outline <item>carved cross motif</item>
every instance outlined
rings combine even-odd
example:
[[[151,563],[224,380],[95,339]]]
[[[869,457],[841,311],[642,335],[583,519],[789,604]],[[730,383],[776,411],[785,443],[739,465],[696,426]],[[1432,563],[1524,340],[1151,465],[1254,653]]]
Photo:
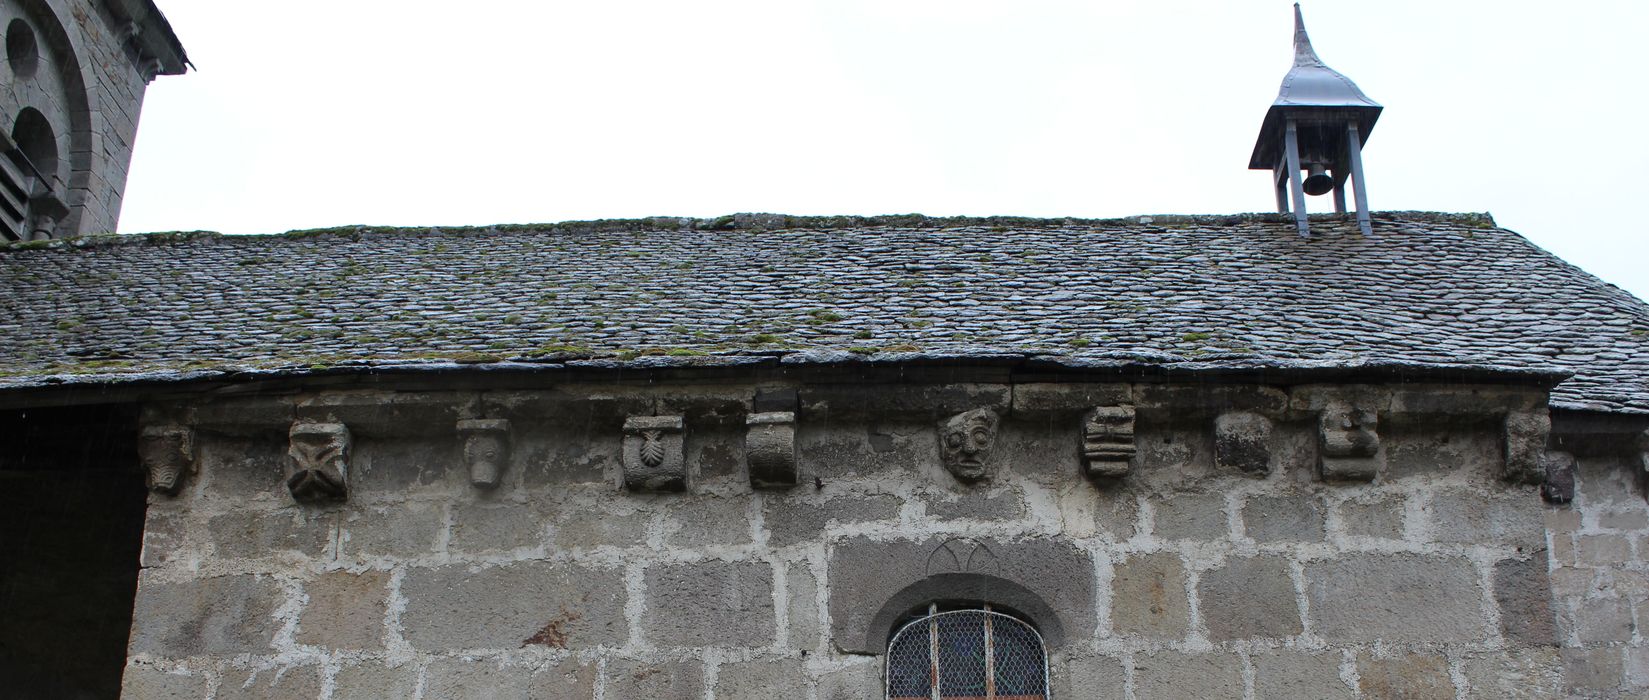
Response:
[[[348,462],[351,440],[347,427],[340,423],[312,423],[300,422],[293,425],[289,434],[289,475],[285,483],[295,500],[304,503],[316,503],[347,500],[348,492]]]

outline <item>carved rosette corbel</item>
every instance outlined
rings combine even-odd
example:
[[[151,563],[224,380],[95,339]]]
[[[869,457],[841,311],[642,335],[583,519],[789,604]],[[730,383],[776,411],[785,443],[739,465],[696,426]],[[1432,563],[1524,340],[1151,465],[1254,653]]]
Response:
[[[1131,406],[1100,406],[1086,413],[1083,420],[1083,438],[1082,449],[1085,472],[1091,478],[1114,479],[1124,477],[1129,473],[1131,462],[1137,452],[1135,436],[1135,409]]]
[[[173,497],[180,492],[188,476],[193,473],[195,464],[192,428],[180,425],[147,426],[140,432],[139,451],[140,459],[146,471],[148,488],[153,492]]]
[[[1379,470],[1378,460],[1380,441],[1377,431],[1378,419],[1376,411],[1347,404],[1334,404],[1324,408],[1319,417],[1319,471],[1322,478],[1328,481],[1373,481]]]
[[[288,475],[285,482],[294,499],[301,503],[310,504],[345,501],[348,496],[348,464],[352,442],[348,428],[342,423],[297,422],[292,425],[289,432]]]
[[[1501,476],[1504,480],[1516,483],[1541,484],[1546,478],[1546,466],[1543,461],[1548,444],[1551,427],[1549,413],[1542,411],[1510,412],[1504,417],[1503,428],[1505,461]]]
[[[678,492],[687,489],[687,473],[684,455],[684,418],[679,416],[651,416],[631,417],[625,421],[622,450],[623,483],[627,490],[649,492]]]
[[[457,421],[457,430],[464,440],[463,454],[469,471],[471,484],[477,488],[492,489],[497,487],[508,462],[510,443],[510,421],[506,419],[467,419]]]
[[[750,481],[754,488],[781,488],[793,486],[798,483],[798,462],[795,447],[796,414],[789,411],[751,413],[747,418],[747,432],[745,442]]]
[[[1273,426],[1272,421],[1264,415],[1243,411],[1221,413],[1215,420],[1214,431],[1214,455],[1216,467],[1227,469],[1233,469],[1250,475],[1263,476],[1271,472],[1271,450],[1270,445]]]

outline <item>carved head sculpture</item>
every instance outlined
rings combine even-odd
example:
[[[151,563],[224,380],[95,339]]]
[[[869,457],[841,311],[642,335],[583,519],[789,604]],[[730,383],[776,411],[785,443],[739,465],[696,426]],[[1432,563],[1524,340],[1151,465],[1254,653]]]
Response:
[[[994,445],[999,418],[995,412],[987,408],[979,408],[953,416],[940,425],[939,435],[941,456],[944,466],[959,480],[971,483],[990,477],[987,462]]]
[[[167,495],[176,495],[181,489],[185,475],[193,468],[192,434],[188,428],[181,426],[154,426],[144,428],[140,436],[139,451],[141,460],[147,471],[149,489]]]
[[[458,430],[464,437],[464,456],[469,468],[471,483],[478,488],[491,489],[498,485],[508,454],[509,421],[504,419],[476,419],[458,421]]]

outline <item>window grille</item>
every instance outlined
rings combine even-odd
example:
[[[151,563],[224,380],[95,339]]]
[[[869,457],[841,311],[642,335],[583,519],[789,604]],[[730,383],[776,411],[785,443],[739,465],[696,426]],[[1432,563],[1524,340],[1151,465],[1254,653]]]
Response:
[[[1034,628],[1015,617],[992,610],[989,606],[943,611],[934,603],[927,612],[901,626],[890,640],[887,654],[886,697],[890,700],[1050,700],[1047,658],[1043,640]]]
[[[32,194],[32,179],[26,176],[23,169],[14,161],[15,156],[0,153],[0,240],[27,240],[29,236],[28,226],[29,200]]]

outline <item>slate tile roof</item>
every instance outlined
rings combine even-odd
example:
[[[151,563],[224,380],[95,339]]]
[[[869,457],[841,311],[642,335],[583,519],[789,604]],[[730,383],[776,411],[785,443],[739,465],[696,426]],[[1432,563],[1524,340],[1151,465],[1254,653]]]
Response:
[[[15,245],[0,251],[0,390],[79,382],[169,381],[239,372],[302,372],[314,367],[523,363],[598,366],[875,361],[941,357],[1030,358],[1076,367],[1133,364],[1185,369],[1246,367],[1469,366],[1574,374],[1553,391],[1554,406],[1593,410],[1649,413],[1649,305],[1552,256],[1482,215],[1380,213],[1371,239],[1331,216],[1314,220],[1309,241],[1277,216],[1164,217],[1111,220],[736,216],[712,220],[660,219],[461,229],[377,229],[356,227],[268,236],[162,234]]]

